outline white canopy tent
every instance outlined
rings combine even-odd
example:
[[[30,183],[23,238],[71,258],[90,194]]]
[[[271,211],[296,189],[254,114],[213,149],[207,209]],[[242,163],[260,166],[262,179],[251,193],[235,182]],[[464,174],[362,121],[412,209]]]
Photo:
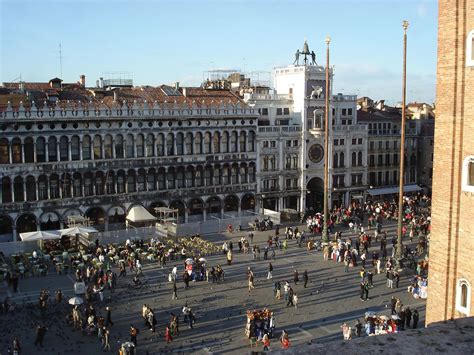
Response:
[[[32,241],[45,240],[49,240],[60,239],[61,235],[59,231],[51,230],[49,231],[36,231],[32,232],[20,233],[20,237],[22,241]]]
[[[147,210],[142,206],[138,205],[131,208],[129,212],[126,217],[127,222],[139,223],[142,222],[150,222],[157,221],[157,218],[154,216]]]
[[[99,231],[92,227],[89,227],[78,226],[69,228],[59,230],[61,236],[67,236],[82,235],[86,235],[86,236],[93,233],[99,233],[97,232]]]

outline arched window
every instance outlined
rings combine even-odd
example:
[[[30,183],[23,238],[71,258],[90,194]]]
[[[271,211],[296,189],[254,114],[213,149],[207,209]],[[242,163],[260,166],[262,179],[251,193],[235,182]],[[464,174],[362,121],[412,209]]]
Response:
[[[238,178],[239,170],[237,165],[233,165],[231,169],[231,183],[234,184],[238,184]]]
[[[144,157],[144,138],[142,134],[138,134],[136,138],[136,156],[139,157]]]
[[[177,133],[176,138],[176,145],[177,155],[183,155],[184,153],[184,137],[183,133],[179,132],[181,133]]]
[[[14,200],[15,202],[24,201],[23,179],[22,177],[21,177],[16,177],[14,180]]]
[[[61,178],[61,182],[60,186],[61,186],[62,197],[65,198],[70,198],[71,196],[71,190],[72,182],[70,174],[64,173]]]
[[[76,173],[73,174],[73,196],[76,197],[81,197],[82,195],[82,179],[81,174],[76,172]]]
[[[129,170],[128,172],[127,179],[127,183],[128,193],[135,192],[136,192],[136,175],[134,170]]]
[[[175,189],[175,174],[174,167],[173,169],[172,167],[168,169],[167,176],[167,189]]]
[[[38,178],[38,200],[44,200],[48,199],[48,190],[47,183],[48,185],[47,177],[44,175],[40,175]]]
[[[22,163],[22,147],[21,140],[18,138],[14,138],[12,142],[12,163]]]
[[[160,157],[164,156],[164,151],[165,153],[164,146],[164,135],[160,133],[161,134],[158,134],[156,146],[157,154],[158,157]]]
[[[203,171],[202,166],[198,166],[195,171],[195,185],[196,187],[200,187],[204,184],[202,184],[203,175]]]
[[[124,158],[124,151],[123,140],[123,136],[119,134],[115,138],[115,152],[116,158],[120,159]]]
[[[246,137],[246,133],[245,131],[241,131],[240,134],[240,152],[246,152],[246,142],[247,138]]]
[[[333,156],[333,168],[338,168],[338,155],[336,152]]]
[[[158,185],[158,189],[161,190],[165,190],[166,188],[166,173],[164,168],[160,168],[158,171],[158,177],[157,175]]]
[[[211,134],[210,132],[205,132],[204,137],[204,154],[210,154],[211,152],[212,147]]]
[[[56,137],[52,136],[48,138],[48,160],[49,162],[53,162],[58,160],[57,153],[57,141]]]
[[[204,172],[204,185],[207,186],[212,186],[212,167],[210,166],[206,166]]]
[[[102,159],[102,140],[101,136],[97,135],[94,138],[94,143],[93,141],[94,148],[93,146],[94,154],[94,160],[101,159]]]
[[[195,138],[195,145],[194,154],[202,154],[202,134],[199,132],[197,132]]]
[[[10,163],[9,152],[9,144],[8,139],[4,138],[1,138],[0,141],[0,164],[8,164]]]
[[[213,147],[214,153],[220,153],[220,136],[219,132],[214,132],[213,137]]]
[[[137,179],[137,191],[139,192],[146,191],[146,173],[144,169],[139,169]]]
[[[149,157],[153,157],[154,155],[154,135],[150,133],[147,135],[146,142],[146,156]]]
[[[183,167],[178,167],[177,172],[176,181],[177,179],[177,187],[178,189],[186,187],[185,186],[185,172]]]
[[[255,133],[254,131],[250,131],[248,135],[248,151],[251,152],[255,152]]]
[[[123,170],[119,170],[117,174],[117,193],[120,194],[125,193],[126,189],[125,188],[125,184],[126,180],[125,173]]]
[[[175,155],[174,148],[174,136],[172,133],[168,133],[166,143],[167,154],[168,156],[172,156]]]
[[[193,153],[193,137],[192,133],[188,132],[189,133],[186,133],[185,143],[186,149],[186,154],[188,155],[192,155]]]
[[[185,176],[186,182],[186,187],[194,187],[194,167],[192,166],[188,166],[186,170]]]
[[[36,199],[36,185],[35,178],[32,176],[28,176],[26,179],[26,195],[27,201],[35,201]]]
[[[230,184],[230,178],[229,167],[230,166],[226,165],[223,167],[222,174],[222,184],[227,185],[225,184]]]
[[[236,131],[232,131],[230,141],[230,152],[233,153],[237,152],[238,150],[238,138],[237,133]]]
[[[248,173],[249,179],[249,183],[254,183],[256,178],[256,175],[255,166],[252,162],[249,166]]]
[[[352,154],[352,166],[356,166],[357,164],[357,154],[358,153],[354,152]]]
[[[339,166],[341,167],[345,167],[344,154],[345,153],[341,152],[339,158]]]
[[[59,187],[59,176],[56,174],[52,174],[50,177],[49,181],[50,195],[50,199],[55,199],[60,198]]]
[[[109,194],[115,194],[115,175],[114,171],[108,171],[106,175],[106,193]]]
[[[91,158],[91,140],[90,136],[87,135],[83,137],[82,147],[83,155],[83,160],[90,160]]]
[[[358,166],[362,166],[363,164],[362,159],[363,161],[363,156],[362,152],[358,152]]]
[[[45,162],[46,160],[46,143],[44,138],[43,137],[39,137],[36,141],[36,161],[39,162]]]
[[[156,183],[155,170],[154,168],[150,168],[147,175],[147,189],[148,191],[152,191],[156,190]]]
[[[2,192],[1,198],[1,202],[3,203],[7,203],[12,202],[12,194],[11,181],[9,177],[3,177],[1,180],[1,194]]]
[[[104,190],[105,180],[103,172],[99,171],[95,173],[95,195],[102,195],[104,194]]]
[[[71,139],[71,156],[72,160],[80,160],[80,152],[79,137],[77,136],[72,136]],[[37,145],[38,147],[38,142]]]
[[[60,161],[68,161],[69,159],[69,145],[68,138],[65,136],[61,136],[60,139]]]
[[[104,139],[104,151],[105,159],[112,159],[113,157],[113,147],[112,136],[110,135],[106,135]]]
[[[471,314],[470,310],[471,306],[471,285],[466,279],[462,279],[458,281],[456,291],[456,310],[466,316],[470,316]]]
[[[126,158],[133,158],[134,156],[134,138],[132,134],[128,134],[126,137]]]
[[[89,172],[84,175],[84,195],[87,196],[92,196],[93,194],[93,177],[91,173]]]
[[[213,173],[214,181],[214,185],[221,185],[222,183],[221,176],[221,172],[220,165],[215,165],[214,168]]]
[[[34,145],[33,138],[29,137],[26,137],[24,143],[24,147],[25,163],[33,163],[34,161]]]
[[[221,144],[222,150],[221,148],[222,153],[228,153],[229,151],[228,147],[229,139],[229,135],[227,131],[224,131],[222,135],[222,139]]]

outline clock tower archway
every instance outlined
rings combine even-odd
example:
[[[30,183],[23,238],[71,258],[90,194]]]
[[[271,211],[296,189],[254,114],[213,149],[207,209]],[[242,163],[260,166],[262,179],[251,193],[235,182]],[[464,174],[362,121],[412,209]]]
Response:
[[[317,177],[313,177],[307,184],[306,207],[308,211],[323,212],[324,190],[324,182],[321,178]]]

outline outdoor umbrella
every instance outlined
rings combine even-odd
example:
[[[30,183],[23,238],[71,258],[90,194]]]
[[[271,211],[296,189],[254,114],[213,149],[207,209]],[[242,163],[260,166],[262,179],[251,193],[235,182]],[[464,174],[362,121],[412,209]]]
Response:
[[[79,305],[84,303],[82,298],[80,297],[73,297],[67,302],[71,305]]]
[[[198,261],[205,263],[208,261],[203,257],[202,257],[198,259],[200,260]]]
[[[189,258],[185,260],[186,264],[194,264],[194,260],[191,258]]]
[[[397,315],[392,315],[392,319],[394,320],[398,320],[401,318]]]
[[[20,233],[20,237],[22,241],[28,241],[47,240],[60,239],[61,235],[59,231],[51,230],[49,231],[36,231],[32,232]]]

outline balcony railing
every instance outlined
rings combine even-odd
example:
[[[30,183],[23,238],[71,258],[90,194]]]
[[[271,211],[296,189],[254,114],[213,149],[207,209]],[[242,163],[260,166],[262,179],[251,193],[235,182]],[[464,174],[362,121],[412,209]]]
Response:
[[[272,133],[291,132],[301,132],[303,127],[299,126],[260,126],[262,127],[258,127],[258,132],[261,133]]]

